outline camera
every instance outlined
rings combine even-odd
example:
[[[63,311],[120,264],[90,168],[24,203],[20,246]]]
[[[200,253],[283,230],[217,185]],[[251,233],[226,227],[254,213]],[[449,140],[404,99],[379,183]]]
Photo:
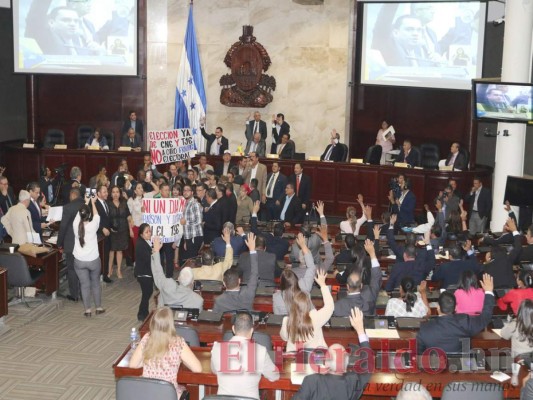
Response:
[[[62,164],[55,168],[54,167],[54,171],[57,175],[64,176],[65,172],[66,167],[67,169],[68,164],[66,163],[62,163]]]
[[[86,197],[95,197],[96,195],[96,189],[86,188]]]
[[[392,190],[393,195],[395,199],[399,199],[400,198],[402,193],[402,189],[398,181],[398,178],[391,178],[390,182],[389,183],[389,189]]]

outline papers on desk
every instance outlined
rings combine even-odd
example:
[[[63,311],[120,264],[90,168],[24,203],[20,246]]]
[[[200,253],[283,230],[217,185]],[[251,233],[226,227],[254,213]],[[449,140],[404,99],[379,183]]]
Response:
[[[492,332],[496,334],[500,337],[502,337],[501,334],[501,330],[503,329],[492,329]]]
[[[52,220],[57,221],[61,221],[62,218],[63,206],[58,206],[56,207],[50,207],[48,211],[48,215],[46,221],[48,222]]]
[[[366,333],[369,338],[390,339],[399,339],[399,335],[397,330],[395,329],[365,329]]]
[[[26,232],[27,236],[27,243],[40,244],[42,244],[39,233],[34,232]]]
[[[58,237],[56,236],[51,236],[48,240],[44,241],[49,244],[57,245],[57,241]]]
[[[491,375],[490,376],[491,378],[496,380],[500,382],[503,382],[511,378],[512,377],[500,371],[496,371]]]

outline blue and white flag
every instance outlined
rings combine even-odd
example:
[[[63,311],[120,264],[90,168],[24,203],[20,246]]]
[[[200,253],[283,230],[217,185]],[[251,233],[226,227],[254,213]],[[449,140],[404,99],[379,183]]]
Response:
[[[174,129],[185,128],[190,129],[193,135],[197,151],[204,151],[204,142],[200,133],[200,118],[206,115],[206,108],[207,104],[195,31],[194,26],[192,5],[190,5],[188,20],[186,31],[184,45],[182,52],[178,73],[176,89]]]

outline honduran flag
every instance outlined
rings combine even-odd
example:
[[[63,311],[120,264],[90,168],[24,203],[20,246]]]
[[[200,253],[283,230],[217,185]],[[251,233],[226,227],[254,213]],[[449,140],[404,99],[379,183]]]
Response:
[[[186,30],[185,39],[178,72],[176,90],[174,128],[189,128],[193,134],[195,141],[197,151],[204,151],[204,142],[200,133],[200,118],[206,115],[206,108],[207,104],[195,31],[193,17],[193,8],[191,3],[189,11],[188,21]]]

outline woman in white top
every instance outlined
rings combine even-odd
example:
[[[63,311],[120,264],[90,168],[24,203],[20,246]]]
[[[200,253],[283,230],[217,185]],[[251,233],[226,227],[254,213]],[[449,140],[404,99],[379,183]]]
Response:
[[[386,316],[403,317],[410,317],[421,318],[427,315],[430,310],[426,294],[426,281],[422,281],[419,290],[419,294],[415,294],[416,288],[414,280],[410,277],[404,277],[400,284],[400,298],[391,298],[387,303],[385,314]]]
[[[94,132],[88,139],[85,145],[85,148],[98,146],[100,150],[109,150],[109,145],[108,147],[107,139],[103,136],[101,135],[100,128],[96,128]]]
[[[356,237],[359,233],[360,228],[364,222],[366,222],[367,218],[365,214],[364,209],[363,196],[358,193],[357,200],[363,212],[363,213],[361,218],[357,219],[356,214],[356,208],[351,206],[347,208],[346,214],[347,220],[340,222],[340,229],[341,233],[346,234],[352,234]]]
[[[139,235],[139,226],[143,223],[142,218],[143,209],[142,202],[143,197],[149,198],[153,198],[154,195],[159,193],[159,188],[150,180],[146,182],[149,182],[155,190],[145,194],[143,187],[143,183],[139,182],[135,184],[133,196],[128,199],[127,203],[133,222],[133,226],[132,228],[134,236],[132,237],[137,238]]]
[[[385,139],[383,135],[385,131],[389,128],[390,125],[387,120],[383,120],[381,126],[377,134],[376,139],[376,145],[382,146],[382,154],[380,162],[381,166],[385,164],[386,153],[392,150],[395,142],[395,138],[394,133],[391,132],[389,136]]]
[[[84,315],[91,318],[91,293],[96,307],[96,315],[106,312],[101,306],[101,295],[100,282],[101,262],[99,257],[97,233],[99,227],[100,217],[95,205],[95,197],[92,198],[86,197],[86,204],[81,207],[73,222],[73,229],[75,236],[75,242],[73,251],[74,261],[74,266],[80,282],[82,297],[85,309]],[[90,201],[92,208],[92,220],[91,217],[91,210],[88,206]]]

